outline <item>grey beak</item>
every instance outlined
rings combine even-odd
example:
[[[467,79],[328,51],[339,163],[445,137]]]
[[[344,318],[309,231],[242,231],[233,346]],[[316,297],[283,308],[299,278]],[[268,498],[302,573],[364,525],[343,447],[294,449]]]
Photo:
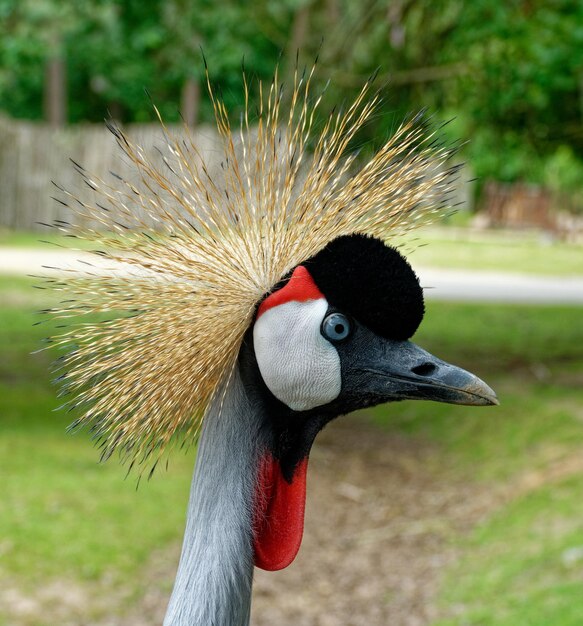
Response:
[[[414,386],[413,397],[418,398],[454,404],[482,406],[495,405],[499,404],[496,394],[485,382],[470,372],[441,360],[412,344],[423,356],[421,363],[412,367],[409,373],[403,372],[402,379],[406,384],[410,384]],[[394,376],[399,377],[399,373],[395,372]]]
[[[385,343],[382,354],[376,353],[366,364],[361,361],[359,370],[368,380],[367,386],[374,389],[374,393],[384,396],[388,399],[422,399],[454,404],[483,406],[499,404],[495,392],[482,380],[470,372],[441,360],[409,341],[391,341]]]

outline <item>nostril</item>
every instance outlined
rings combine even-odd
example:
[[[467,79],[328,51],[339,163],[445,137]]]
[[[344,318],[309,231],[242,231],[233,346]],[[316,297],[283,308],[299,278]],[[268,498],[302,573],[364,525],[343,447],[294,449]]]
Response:
[[[436,365],[430,362],[426,362],[414,367],[413,367],[411,371],[416,374],[420,376],[428,376],[432,374],[437,369]]]

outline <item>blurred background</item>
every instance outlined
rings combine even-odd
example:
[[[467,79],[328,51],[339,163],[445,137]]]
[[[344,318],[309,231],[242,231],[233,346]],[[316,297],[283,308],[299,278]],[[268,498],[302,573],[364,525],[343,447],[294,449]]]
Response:
[[[426,290],[428,314],[415,340],[425,348],[480,375],[498,392],[502,406],[488,410],[403,402],[337,420],[320,435],[312,454],[305,539],[297,561],[281,573],[257,573],[252,623],[260,625],[578,626],[583,621],[583,4],[577,0],[364,0],[263,0],[255,2],[184,0],[0,0],[0,546],[0,625],[13,626],[160,624],[177,565],[194,454],[176,455],[168,469],[139,484],[114,460],[101,465],[86,433],[73,436],[64,432],[72,417],[60,410],[49,370],[53,354],[37,351],[46,332],[34,312],[51,305],[56,295],[33,287],[41,266],[63,261],[65,238],[41,224],[70,218],[66,208],[51,200],[52,179],[74,191],[82,187],[69,158],[96,175],[127,168],[102,120],[113,118],[149,152],[164,140],[152,104],[169,124],[187,125],[210,163],[216,154],[212,111],[204,79],[203,49],[214,85],[236,122],[243,109],[242,64],[256,97],[259,78],[269,82],[278,63],[281,81],[290,83],[296,65],[318,63],[315,82],[324,91],[321,114],[349,102],[374,71],[384,100],[359,140],[364,157],[382,143],[408,114],[426,107],[451,142],[459,141],[463,167],[455,198],[459,210],[403,242]]]

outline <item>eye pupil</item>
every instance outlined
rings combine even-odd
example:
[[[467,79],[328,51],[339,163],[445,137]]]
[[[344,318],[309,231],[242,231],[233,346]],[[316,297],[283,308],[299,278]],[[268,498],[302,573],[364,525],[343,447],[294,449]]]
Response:
[[[351,331],[351,324],[348,318],[344,315],[340,313],[331,313],[322,321],[321,331],[324,337],[329,340],[335,342],[342,341],[348,337]]]

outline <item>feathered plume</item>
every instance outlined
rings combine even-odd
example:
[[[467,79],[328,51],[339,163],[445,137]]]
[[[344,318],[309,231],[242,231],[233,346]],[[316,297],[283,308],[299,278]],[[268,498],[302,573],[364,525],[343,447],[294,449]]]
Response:
[[[98,225],[95,229],[72,229],[74,235],[100,242],[105,251],[96,251],[112,268],[66,280],[66,289],[74,295],[52,314],[57,318],[106,313],[111,319],[84,323],[78,319],[55,343],[72,348],[62,359],[64,387],[83,414],[76,424],[89,425],[102,444],[104,457],[118,449],[129,461],[157,460],[171,440],[194,441],[207,407],[221,380],[233,370],[244,334],[249,327],[258,303],[289,271],[339,236],[362,232],[387,241],[442,211],[454,171],[445,165],[453,150],[440,144],[435,133],[419,116],[408,121],[362,166],[348,149],[357,133],[376,110],[380,99],[368,82],[347,110],[331,113],[316,133],[315,115],[321,99],[311,96],[312,72],[297,76],[285,111],[277,75],[267,90],[260,89],[258,111],[252,125],[248,86],[245,80],[246,107],[239,130],[232,130],[225,107],[208,86],[222,143],[221,172],[211,173],[193,140],[172,136],[164,126],[167,153],[161,168],[117,127],[110,127],[119,145],[134,166],[139,185],[114,176],[111,183],[95,178],[77,165],[95,200],[85,203],[63,189],[64,201]]]

